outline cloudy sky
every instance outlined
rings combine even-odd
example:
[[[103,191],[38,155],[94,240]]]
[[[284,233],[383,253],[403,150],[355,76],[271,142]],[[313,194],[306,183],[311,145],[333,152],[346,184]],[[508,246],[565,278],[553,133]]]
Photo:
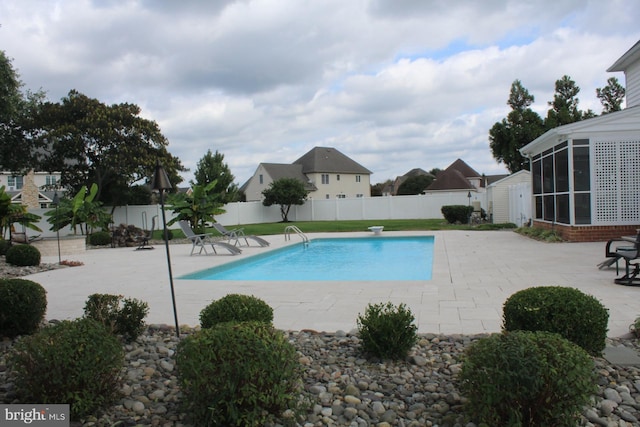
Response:
[[[614,75],[624,84],[622,73],[606,73],[606,69],[640,39],[640,2],[633,0],[247,0],[236,1],[190,0],[3,0],[0,4],[0,47],[11,59],[27,89],[43,89],[51,101],[58,101],[73,89],[108,104],[128,102],[141,106],[145,118],[155,120],[170,141],[169,150],[192,171],[183,176],[188,180],[207,149],[221,152],[240,185],[250,177],[260,162],[291,163],[315,146],[333,146],[372,171],[371,183],[382,182],[415,168],[444,168],[460,157],[481,174],[505,173],[505,168],[494,161],[489,148],[488,130],[508,114],[507,100],[511,83],[518,78],[535,98],[534,108],[544,117],[554,91],[554,83],[566,73],[580,86],[580,109],[603,110],[594,92]]]

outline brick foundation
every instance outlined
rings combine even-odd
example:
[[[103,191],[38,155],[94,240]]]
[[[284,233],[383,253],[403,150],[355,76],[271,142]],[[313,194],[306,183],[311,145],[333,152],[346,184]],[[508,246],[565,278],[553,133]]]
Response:
[[[564,240],[572,242],[584,242],[605,241],[627,235],[629,236],[636,235],[640,229],[640,225],[610,226],[572,226],[561,224],[553,224],[546,222],[534,221],[532,226],[547,229],[552,229],[562,236]]]

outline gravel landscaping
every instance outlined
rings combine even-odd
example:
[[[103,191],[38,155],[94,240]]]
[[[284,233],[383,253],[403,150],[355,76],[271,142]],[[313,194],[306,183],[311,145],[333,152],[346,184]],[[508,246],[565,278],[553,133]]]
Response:
[[[461,355],[466,347],[481,336],[423,334],[407,359],[401,362],[373,361],[362,358],[358,334],[340,331],[329,333],[307,330],[284,332],[297,350],[304,370],[304,389],[300,397],[308,404],[303,412],[303,419],[293,423],[291,413],[282,414],[275,425],[326,426],[475,426],[473,418],[462,411],[463,398],[458,391],[455,377],[461,368]],[[150,325],[144,334],[133,343],[125,345],[126,360],[122,372],[121,399],[103,413],[74,426],[190,426],[188,418],[180,409],[181,393],[177,385],[176,368],[173,356],[179,341],[172,328],[166,325]],[[599,393],[593,397],[592,406],[585,408],[579,426],[640,426],[640,366],[614,366],[601,358],[595,358],[595,364],[598,375]],[[6,356],[13,343],[6,338],[0,345],[0,403],[15,403],[15,386],[7,375]],[[5,265],[3,260],[0,264],[0,277],[14,277],[60,267],[56,264],[17,268]],[[625,346],[640,351],[635,338],[610,339],[608,345]],[[181,335],[192,333],[193,329],[185,328]]]

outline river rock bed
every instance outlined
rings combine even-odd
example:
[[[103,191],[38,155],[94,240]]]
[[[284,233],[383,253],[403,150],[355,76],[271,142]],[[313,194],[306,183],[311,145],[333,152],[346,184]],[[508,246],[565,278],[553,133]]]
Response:
[[[461,356],[466,346],[485,335],[422,335],[406,360],[398,362],[366,360],[360,352],[360,341],[356,333],[321,333],[313,331],[290,331],[285,333],[297,350],[304,369],[302,399],[306,404],[302,417],[294,422],[292,412],[284,413],[272,426],[379,426],[449,426],[472,427],[476,425],[462,410],[464,398],[458,391],[456,376],[461,370]],[[121,399],[104,412],[72,426],[192,426],[180,407],[181,393],[178,386],[174,356],[179,339],[168,325],[151,325],[135,342],[124,345],[126,356],[122,374]],[[593,397],[592,406],[585,408],[579,426],[640,426],[640,368],[633,366],[612,366],[605,359],[595,358],[600,393]],[[7,373],[6,356],[12,344],[9,340],[3,340],[0,350],[0,402],[10,403],[15,401],[15,387]],[[635,339],[610,340],[611,345],[623,345],[639,350]],[[185,327],[180,337],[188,335],[195,330]]]
[[[424,426],[447,426],[474,427],[473,419],[463,412],[464,397],[458,391],[456,376],[461,370],[461,355],[467,346],[485,335],[445,335],[423,334],[405,362],[367,361],[360,352],[360,340],[355,332],[322,333],[310,331],[284,331],[297,350],[303,369],[304,388],[300,397],[307,405],[302,418],[294,421],[290,412],[283,414],[273,426],[347,426],[351,427]],[[166,325],[152,325],[133,343],[124,345],[125,353],[120,400],[102,413],[81,422],[72,423],[73,427],[86,426],[138,426],[187,427],[192,425],[180,407],[181,393],[178,386],[174,356],[178,342],[174,329]],[[592,405],[584,409],[579,425],[613,427],[640,426],[640,366],[616,366],[601,358],[595,358],[599,392],[592,398]],[[7,372],[6,357],[12,346],[12,340],[0,340],[0,403],[15,403],[15,387]],[[0,256],[0,278],[17,277],[57,268],[70,268],[56,264],[43,264],[33,267],[10,267]],[[640,352],[639,341],[630,336],[608,340],[608,345],[625,346]],[[182,337],[196,330],[183,327]]]

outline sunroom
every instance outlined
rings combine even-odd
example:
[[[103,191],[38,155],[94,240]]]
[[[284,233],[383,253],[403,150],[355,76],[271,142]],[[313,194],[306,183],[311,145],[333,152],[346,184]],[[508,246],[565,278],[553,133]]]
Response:
[[[546,228],[553,228],[569,241],[598,241],[628,235],[634,235],[640,226],[640,105],[621,111],[558,127],[547,132],[521,149],[521,153],[530,160],[532,183],[532,208],[534,225]]]

